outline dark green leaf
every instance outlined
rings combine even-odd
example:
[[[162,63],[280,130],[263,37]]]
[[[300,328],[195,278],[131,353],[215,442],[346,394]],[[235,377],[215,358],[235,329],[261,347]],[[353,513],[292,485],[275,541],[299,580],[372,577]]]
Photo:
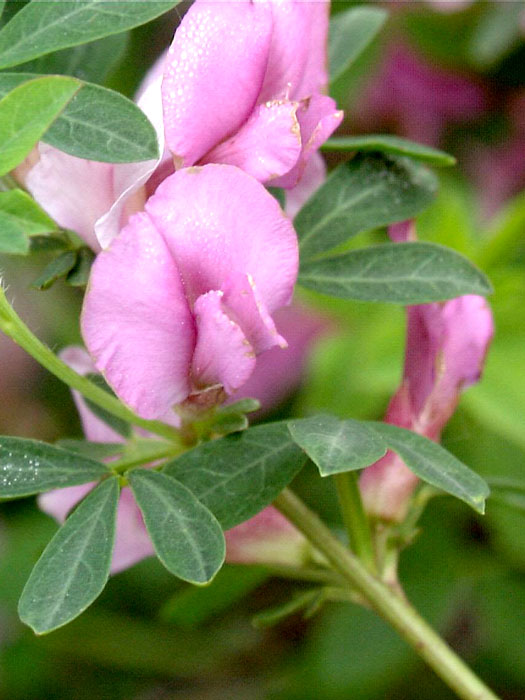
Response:
[[[131,488],[143,515],[145,524],[159,559],[169,571],[180,578],[195,584],[205,584],[213,578],[224,562],[225,554],[225,542],[221,527],[210,511],[198,501],[188,489],[177,481],[161,473],[140,469],[129,472],[128,477]]]
[[[102,591],[108,579],[114,542],[119,491],[118,478],[109,478],[96,487],[72,513],[47,546],[34,568],[21,596],[18,609],[20,618],[38,634],[49,632],[67,623],[82,613]]]
[[[90,160],[120,163],[143,161],[158,158],[158,146],[156,132],[144,113],[130,100],[119,93],[97,85],[77,81],[78,91],[69,102],[58,118],[44,134],[42,140],[71,155]],[[0,95],[5,94],[12,89],[36,78],[36,74],[22,73],[0,73]]]
[[[405,156],[428,163],[435,166],[453,166],[457,160],[451,155],[437,149],[396,136],[388,135],[376,135],[368,134],[366,135],[335,137],[330,139],[323,144],[322,149],[326,151],[353,151],[390,153],[396,155]]]
[[[128,438],[131,434],[131,427],[128,423],[112,414],[99,406],[88,399],[84,399],[91,412],[124,438]],[[114,393],[105,381],[101,374],[91,373],[86,376],[87,378],[98,387],[106,391],[114,397]]]
[[[354,62],[375,37],[388,17],[386,10],[369,6],[352,8],[337,14],[330,21],[328,54],[330,70],[330,81],[333,83],[343,77],[350,68]]]
[[[30,249],[29,236],[41,235],[58,230],[56,224],[34,201],[30,196],[21,190],[14,190],[0,192],[0,253],[27,254]]]
[[[486,479],[491,489],[490,498],[491,501],[496,501],[516,510],[523,512],[525,515],[525,480],[521,480],[503,477],[493,477],[487,476]]]
[[[56,235],[51,235],[43,236],[39,235],[33,236],[29,239],[29,243],[30,253],[49,252],[55,252],[60,250],[69,249],[70,245],[68,241],[60,234]]]
[[[314,417],[292,421],[288,423],[289,430],[294,440],[306,453],[311,460],[318,466],[321,476],[361,469],[373,463],[382,457],[386,452],[386,446],[383,440],[376,433],[361,422],[350,419],[342,420],[330,415],[319,415]]]
[[[160,611],[160,618],[166,622],[187,628],[198,627],[236,604],[266,580],[270,575],[266,569],[258,566],[226,565],[220,570],[210,586],[204,587],[185,587],[179,591],[163,605]]]
[[[484,513],[485,501],[490,492],[486,482],[478,475],[438,444],[413,432],[390,424],[370,422],[366,424],[381,435],[388,447],[399,455],[409,469],[421,479],[431,485],[461,499],[479,513]]]
[[[285,423],[274,423],[254,427],[240,433],[202,444],[168,464],[163,472],[184,484],[216,517],[224,529],[228,529],[250,518],[272,502],[282,489],[288,485],[304,464],[305,456],[292,439]]]
[[[286,208],[285,207],[286,201],[286,193],[284,189],[280,188],[268,187],[267,189],[278,202],[282,209]]]
[[[177,5],[179,0],[173,0],[165,2],[139,1],[61,0],[57,2],[47,2],[38,0],[30,3],[16,14],[0,32],[0,68],[10,67],[58,50],[83,44],[139,26],[160,15]]]
[[[115,65],[121,60],[125,52],[128,39],[128,32],[106,37],[97,41],[74,47],[46,55],[24,64],[17,66],[16,70],[27,73],[50,74],[57,74],[73,76],[81,80],[103,84],[107,76]]]
[[[77,262],[77,255],[76,251],[66,251],[50,262],[36,280],[31,285],[40,290],[47,290],[59,279],[66,276],[74,267]]]
[[[53,489],[83,484],[108,475],[108,468],[99,462],[39,441],[12,437],[0,437],[0,498],[13,498],[31,495]]]
[[[92,264],[95,258],[95,255],[91,249],[86,247],[82,247],[77,252],[77,258],[74,266],[67,275],[66,282],[72,286],[86,286],[88,281]]]
[[[451,249],[435,244],[423,242],[385,244],[351,251],[343,254],[310,262],[302,266],[298,280],[300,284],[315,291],[345,299],[394,303],[407,305],[427,303],[444,300],[467,294],[489,295],[493,289],[483,273],[465,258]]]
[[[31,80],[17,87],[0,100],[0,176],[10,171],[22,161],[79,89],[80,84],[76,79],[58,76],[49,76]]]
[[[63,439],[56,442],[57,446],[69,451],[92,458],[96,460],[103,460],[113,456],[121,454],[125,448],[125,443],[107,443],[93,442],[77,439]]]
[[[335,169],[321,188],[308,201],[295,218],[294,223],[300,242],[301,261],[304,262],[345,242],[360,232],[411,218],[430,204],[437,190],[437,181],[434,175],[423,166],[409,159],[378,154],[363,154]]]

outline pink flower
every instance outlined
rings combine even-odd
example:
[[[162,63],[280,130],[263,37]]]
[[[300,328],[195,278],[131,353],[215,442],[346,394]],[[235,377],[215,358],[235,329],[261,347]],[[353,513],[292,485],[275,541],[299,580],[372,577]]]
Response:
[[[307,543],[301,534],[274,508],[268,507],[249,520],[226,532],[227,552],[226,561],[233,563],[302,564],[307,551]],[[141,513],[129,488],[125,487],[121,491],[117,515],[116,537],[111,569],[114,574],[129,567],[146,557],[154,555],[153,546],[147,533]],[[38,503],[42,510],[60,522],[64,521],[73,507],[94,487],[93,483],[55,490],[39,496]],[[80,416],[86,439],[93,442],[123,443],[123,438],[92,413],[78,391],[72,393]],[[83,375],[94,372],[95,368],[87,353],[80,347],[68,347],[61,354],[61,358],[76,371]],[[163,419],[175,423],[175,416],[172,412]]]
[[[195,391],[220,384],[228,395],[245,383],[255,367],[256,355],[276,345],[286,347],[286,342],[277,332],[270,314],[290,302],[298,268],[298,252],[295,232],[275,200],[258,182],[235,167],[224,165],[209,165],[201,168],[186,169],[168,177],[146,203],[145,212],[134,215],[109,248],[98,256],[93,267],[82,316],[83,337],[96,365],[121,399],[145,418],[160,417]]]
[[[462,391],[479,380],[485,358],[493,333],[493,321],[490,309],[484,298],[473,295],[467,295],[446,302],[407,307],[407,338],[403,379],[401,385],[389,404],[385,418],[386,422],[412,430],[438,442],[442,430],[454,412]],[[374,516],[388,520],[401,521],[405,517],[412,493],[418,480],[397,455],[389,452],[381,460],[364,470],[360,483],[365,508]],[[391,237],[395,240],[408,240],[410,236],[408,225],[404,223],[391,227]]]
[[[278,0],[255,2],[205,2],[197,0],[188,11],[176,32],[165,63],[162,89],[166,143],[173,154],[177,168],[212,162],[236,165],[262,182],[272,182],[275,186],[292,188],[299,180],[309,158],[340,124],[343,114],[336,110],[334,100],[322,94],[327,82],[326,65],[326,47],[329,6],[327,2],[313,2]]]

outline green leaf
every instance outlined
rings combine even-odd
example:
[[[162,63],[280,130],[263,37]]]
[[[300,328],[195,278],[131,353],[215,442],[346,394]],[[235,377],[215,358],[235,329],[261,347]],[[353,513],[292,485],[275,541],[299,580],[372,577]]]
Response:
[[[42,291],[49,289],[57,280],[67,275],[75,266],[77,262],[77,255],[76,251],[66,251],[55,258],[47,265],[39,276],[32,284],[33,287]]]
[[[103,460],[116,455],[119,455],[125,450],[125,443],[108,443],[92,442],[84,440],[66,438],[68,439],[62,439],[57,442],[57,446],[66,450],[97,460]]]
[[[293,220],[298,235],[302,263],[343,243],[363,231],[412,218],[431,203],[437,190],[437,181],[434,175],[423,166],[409,159],[377,154],[358,154],[354,159],[336,168],[323,185],[308,201]]]
[[[485,500],[490,493],[489,488],[485,481],[437,443],[408,430],[390,424],[368,422],[367,425],[377,432],[384,440],[390,450],[396,452],[410,470],[425,482],[462,500],[478,512],[484,514]]]
[[[491,489],[490,498],[491,501],[496,501],[516,510],[520,511],[525,514],[525,480],[516,479],[498,476],[492,477],[486,474],[486,479]]]
[[[305,462],[305,455],[293,441],[285,423],[276,423],[257,426],[240,433],[202,444],[167,464],[163,472],[183,483],[216,517],[224,529],[229,529],[253,516],[272,502],[282,489],[286,487],[299,471]]]
[[[334,137],[325,142],[322,146],[322,150],[329,151],[345,151],[378,152],[410,157],[412,159],[422,161],[434,166],[453,166],[457,160],[451,155],[443,151],[396,136],[366,134],[368,135]]]
[[[72,76],[84,81],[88,81],[103,84],[107,76],[115,65],[123,58],[128,40],[128,31],[103,38],[97,41],[51,53],[24,64],[17,66],[15,70],[27,73],[50,74],[58,74]]]
[[[58,76],[49,76],[31,80],[17,87],[0,100],[0,176],[6,174],[22,161],[79,89],[80,84],[76,79]]]
[[[71,155],[90,160],[115,163],[124,163],[150,160],[158,157],[158,145],[155,129],[139,107],[121,94],[94,84],[77,82],[78,90],[58,118],[42,136],[43,141]],[[37,78],[36,74],[24,73],[0,73],[0,95],[5,94],[14,88]]]
[[[145,524],[159,559],[169,571],[180,578],[195,584],[206,584],[213,578],[224,562],[225,554],[225,541],[221,527],[210,511],[198,501],[192,493],[184,485],[164,474],[141,469],[136,469],[128,473],[129,482],[134,495],[143,515]]]
[[[334,83],[345,75],[355,61],[375,37],[388,17],[387,12],[381,9],[372,7],[357,7],[338,13],[330,20],[328,53],[330,70],[330,82]]]
[[[38,634],[47,633],[62,626],[80,615],[98,596],[106,584],[109,574],[115,535],[119,488],[117,478],[110,478],[103,482],[90,493],[71,514],[47,546],[34,568],[23,590],[18,609],[21,620],[28,625]]]
[[[145,23],[166,12],[177,4],[179,0],[172,0],[167,2],[141,1],[126,2],[91,0],[60,0],[60,2],[48,2],[39,0],[30,3],[17,13],[0,32],[0,68],[5,68],[19,64],[52,52],[90,42],[103,37],[119,33]]]
[[[185,587],[164,603],[159,613],[160,619],[165,622],[186,628],[199,627],[221,613],[231,608],[264,582],[270,575],[266,568],[258,566],[224,565],[209,587]]]
[[[129,438],[131,434],[131,426],[125,421],[117,417],[112,414],[88,399],[84,399],[91,412],[105,423],[117,433],[125,438]],[[90,373],[86,376],[91,382],[111,395],[115,395],[104,379],[102,375],[95,373]]]
[[[75,265],[68,273],[66,279],[67,283],[72,286],[81,287],[86,286],[89,278],[92,264],[95,258],[95,253],[89,248],[83,247],[78,250]]]
[[[0,437],[0,498],[14,498],[32,495],[54,489],[83,484],[107,476],[109,472],[107,467],[101,463],[75,453],[35,440],[11,437]]]
[[[361,469],[375,462],[385,454],[387,449],[383,440],[372,430],[362,423],[353,419],[341,420],[331,415],[319,415],[310,418],[295,420],[288,423],[289,430],[294,440],[307,454],[310,459],[318,466],[321,476]]]
[[[21,254],[26,255],[30,249],[29,236],[42,235],[58,230],[55,223],[35,202],[29,195],[21,190],[16,189],[0,193],[0,253]]]
[[[384,244],[351,251],[343,254],[310,262],[301,267],[298,281],[303,286],[318,292],[345,299],[394,303],[406,305],[429,303],[454,298],[461,295],[470,294],[489,295],[492,291],[491,285],[483,273],[464,257],[451,249],[432,243],[415,242]]]

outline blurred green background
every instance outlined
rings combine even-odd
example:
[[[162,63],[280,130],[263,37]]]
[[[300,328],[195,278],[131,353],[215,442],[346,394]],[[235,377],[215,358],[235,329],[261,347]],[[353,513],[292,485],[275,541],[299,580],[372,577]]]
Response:
[[[450,498],[434,499],[423,516],[419,537],[401,556],[401,577],[410,599],[484,679],[508,700],[525,698],[525,145],[525,4],[517,2],[472,3],[463,8],[444,8],[438,3],[384,3],[391,15],[380,34],[335,92],[347,116],[341,133],[389,131],[441,147],[458,156],[458,168],[442,174],[440,195],[416,225],[420,239],[440,242],[461,251],[487,272],[496,289],[491,301],[497,330],[481,383],[467,391],[444,435],[444,445],[496,487],[483,519]],[[446,699],[453,696],[385,624],[368,611],[351,605],[329,604],[309,621],[295,615],[270,629],[255,629],[249,621],[255,613],[289,599],[302,585],[276,578],[260,567],[226,566],[211,586],[197,590],[172,578],[157,561],[148,560],[112,578],[100,599],[73,624],[39,639],[17,621],[16,604],[25,580],[56,526],[31,500],[0,504],[0,697],[11,700],[84,698],[161,699],[392,700]],[[301,388],[268,418],[323,410],[355,418],[380,419],[399,381],[403,361],[404,315],[402,308],[332,301],[305,294],[303,300],[329,319],[329,330],[312,348]],[[0,341],[0,433],[52,440],[82,435],[68,391],[3,337]],[[4,257],[0,269],[20,316],[54,349],[79,341],[78,318],[82,294],[59,283],[43,294],[29,287],[46,262],[43,253],[29,261]],[[145,71],[170,40],[184,6],[133,32],[98,42],[70,72],[132,95]],[[331,484],[306,471],[298,478],[295,488],[335,527],[340,520]],[[402,87],[388,83],[393,60]],[[53,56],[31,69],[52,72]],[[350,3],[336,2],[333,11],[342,12]],[[371,239],[383,240],[384,231],[367,234]],[[8,3],[8,12],[14,12],[21,3]]]

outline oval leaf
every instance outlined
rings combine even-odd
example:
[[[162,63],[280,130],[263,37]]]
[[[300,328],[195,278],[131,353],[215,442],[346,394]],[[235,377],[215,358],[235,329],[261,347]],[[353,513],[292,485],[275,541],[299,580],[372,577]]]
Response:
[[[394,303],[406,305],[429,303],[453,298],[467,294],[489,295],[493,290],[485,275],[462,255],[446,247],[426,242],[413,242],[378,245],[348,252],[340,255],[310,262],[302,266],[298,280],[300,284],[315,291],[345,299]]]
[[[314,417],[293,421],[287,425],[294,440],[307,454],[310,459],[318,466],[321,476],[327,476],[333,474],[361,469],[373,463],[382,457],[386,452],[386,446],[383,440],[376,433],[361,422],[350,419],[342,420],[330,415],[320,415]]]
[[[126,2],[91,0],[62,0],[55,2],[37,0],[28,4],[17,13],[0,32],[0,69],[20,64],[48,53],[78,45],[127,30],[145,23],[166,12],[177,4],[181,0],[173,0],[165,2],[146,1]]]
[[[367,424],[383,438],[389,449],[397,453],[408,468],[422,480],[431,485],[461,499],[479,513],[484,514],[485,500],[489,495],[490,491],[485,481],[440,445],[424,437],[413,432],[390,424],[371,422]]]
[[[97,461],[67,450],[34,440],[11,437],[0,437],[0,498],[14,498],[32,495],[54,489],[78,485],[99,479],[111,473],[106,466]]]
[[[23,160],[78,90],[81,83],[73,78],[57,76],[48,76],[31,80],[17,87],[0,100],[0,176],[10,171]]]
[[[152,160],[158,158],[158,144],[155,130],[143,112],[133,102],[117,92],[94,84],[77,81],[78,91],[55,121],[42,137],[43,141],[73,156],[90,160],[117,163],[122,163]],[[5,94],[17,86],[38,77],[34,74],[26,73],[0,73],[0,95]]]
[[[334,137],[322,144],[322,150],[329,151],[353,151],[390,153],[396,155],[407,156],[415,160],[423,161],[435,166],[451,166],[456,163],[456,159],[443,151],[396,136],[388,135],[369,135]]]
[[[109,574],[115,535],[119,488],[117,478],[110,478],[94,489],[71,514],[47,546],[34,568],[20,598],[18,610],[21,619],[38,634],[49,632],[62,626],[81,614],[98,596],[106,584]]]
[[[330,73],[330,82],[334,83],[345,75],[355,61],[375,37],[386,20],[388,16],[387,12],[383,9],[371,7],[356,7],[337,14],[330,21],[328,50]]]
[[[0,192],[0,253],[17,254],[27,254],[30,249],[30,236],[43,235],[48,233],[58,231],[55,223],[36,203],[29,195],[21,190],[14,189],[6,192]]]
[[[213,578],[224,562],[225,554],[225,542],[222,530],[217,520],[207,508],[201,504],[187,488],[174,479],[163,474],[141,469],[136,469],[128,473],[129,482],[137,503],[143,515],[147,530],[159,559],[169,571],[181,579],[196,584],[206,584]]]
[[[430,204],[437,190],[437,179],[427,168],[409,159],[377,154],[358,154],[353,160],[338,166],[295,217],[294,224],[299,238],[301,258],[304,262],[345,242],[360,232],[412,218]]]
[[[282,489],[286,487],[305,463],[305,455],[292,439],[285,423],[273,423],[254,427],[240,433],[202,444],[171,462],[164,468],[164,473],[176,479],[187,487],[201,503],[213,513],[224,529],[229,529],[253,516],[273,501]]]

